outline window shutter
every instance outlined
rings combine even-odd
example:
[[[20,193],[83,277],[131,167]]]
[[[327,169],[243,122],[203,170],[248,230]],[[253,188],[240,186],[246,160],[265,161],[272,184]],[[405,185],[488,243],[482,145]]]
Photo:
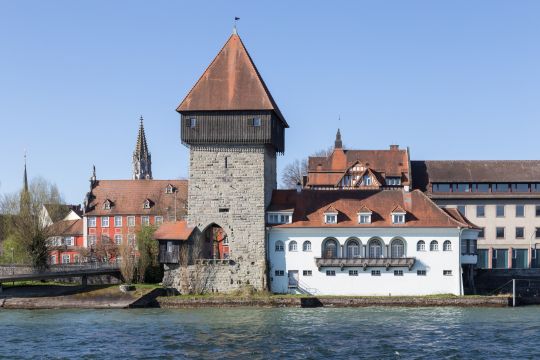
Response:
[[[248,125],[253,126],[254,126],[254,118],[249,118],[248,121]]]

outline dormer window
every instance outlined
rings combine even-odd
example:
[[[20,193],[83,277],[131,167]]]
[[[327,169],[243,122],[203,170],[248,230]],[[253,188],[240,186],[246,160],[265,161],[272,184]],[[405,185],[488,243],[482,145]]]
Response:
[[[371,212],[367,212],[365,213],[358,213],[358,223],[361,224],[370,224],[371,222],[371,217],[372,213]]]
[[[288,224],[292,222],[292,214],[293,213],[290,212],[286,213],[268,213],[268,223],[271,224]]]
[[[147,198],[144,202],[143,207],[143,209],[150,209],[151,207],[151,201],[148,199]]]
[[[174,188],[173,185],[169,184],[170,185],[167,185],[166,189],[166,193],[168,194],[172,194],[174,192]]]
[[[110,210],[112,207],[112,202],[110,200],[106,200],[103,205],[103,209],[106,210]]]
[[[405,222],[405,216],[406,214],[401,212],[399,213],[395,212],[397,213],[392,213],[392,223],[395,224],[404,224]]]
[[[401,178],[397,177],[387,177],[386,180],[387,185],[390,186],[397,186],[401,185]]]
[[[372,179],[370,175],[364,175],[362,179],[362,184],[366,186],[371,186],[372,184]]]
[[[325,213],[324,216],[324,220],[326,224],[336,224],[337,222],[337,213]]]

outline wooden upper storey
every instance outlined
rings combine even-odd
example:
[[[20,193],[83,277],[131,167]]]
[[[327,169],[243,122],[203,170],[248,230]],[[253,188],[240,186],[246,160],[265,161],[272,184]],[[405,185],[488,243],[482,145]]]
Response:
[[[284,151],[284,130],[288,125],[238,35],[233,34],[176,110],[182,115],[181,137],[184,144],[193,145],[241,144],[266,144],[273,145],[279,153]]]

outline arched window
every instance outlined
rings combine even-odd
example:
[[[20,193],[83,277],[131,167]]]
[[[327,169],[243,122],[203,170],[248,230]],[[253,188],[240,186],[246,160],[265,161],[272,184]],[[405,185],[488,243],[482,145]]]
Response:
[[[452,246],[451,241],[447,240],[445,242],[444,240],[443,247],[443,251],[452,251]]]
[[[383,255],[382,249],[383,251],[382,243],[380,240],[376,239],[370,241],[368,248],[369,248],[369,257],[372,258],[381,258]]]
[[[425,248],[425,242],[423,240],[419,240],[417,244],[417,251],[423,251],[427,250]]]
[[[347,258],[355,258],[360,257],[360,246],[359,241],[355,239],[352,239],[347,242],[346,250],[347,252]]]
[[[394,258],[399,258],[404,257],[405,253],[405,245],[403,240],[399,239],[394,239],[391,243],[391,257]]]
[[[284,250],[284,243],[281,241],[277,241],[275,244],[275,251],[278,252],[283,252]]]
[[[337,247],[338,245],[336,240],[332,239],[327,239],[329,240],[326,240],[323,246],[323,257],[326,258],[337,258]]]
[[[309,241],[304,241],[303,244],[303,251],[306,252],[310,252],[311,250],[311,242]]]
[[[293,240],[289,244],[289,248],[288,248],[290,252],[295,251],[297,251],[297,242]]]
[[[432,240],[434,241],[431,241],[430,246],[430,251],[437,251],[439,250],[438,246],[438,242],[436,240]]]

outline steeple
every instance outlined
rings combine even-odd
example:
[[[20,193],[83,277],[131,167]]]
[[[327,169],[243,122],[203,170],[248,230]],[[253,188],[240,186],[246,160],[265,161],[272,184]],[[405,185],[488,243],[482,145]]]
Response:
[[[27,213],[30,209],[30,196],[28,183],[27,170],[26,157],[27,159],[26,152],[25,150],[24,159],[24,164],[23,183],[23,187],[21,192],[20,195],[19,210],[21,214],[23,213]]]
[[[133,155],[132,166],[133,164],[133,179],[141,180],[142,179],[152,179],[151,164],[151,155],[148,149],[143,123],[143,118],[141,115],[139,129],[136,146]]]
[[[24,167],[23,184],[23,190],[24,192],[28,192],[28,185],[27,170],[26,157],[27,159],[26,153],[25,151],[24,158]]]
[[[336,136],[334,148],[337,149],[339,148],[340,149],[343,147],[341,138],[340,129],[338,128]]]

